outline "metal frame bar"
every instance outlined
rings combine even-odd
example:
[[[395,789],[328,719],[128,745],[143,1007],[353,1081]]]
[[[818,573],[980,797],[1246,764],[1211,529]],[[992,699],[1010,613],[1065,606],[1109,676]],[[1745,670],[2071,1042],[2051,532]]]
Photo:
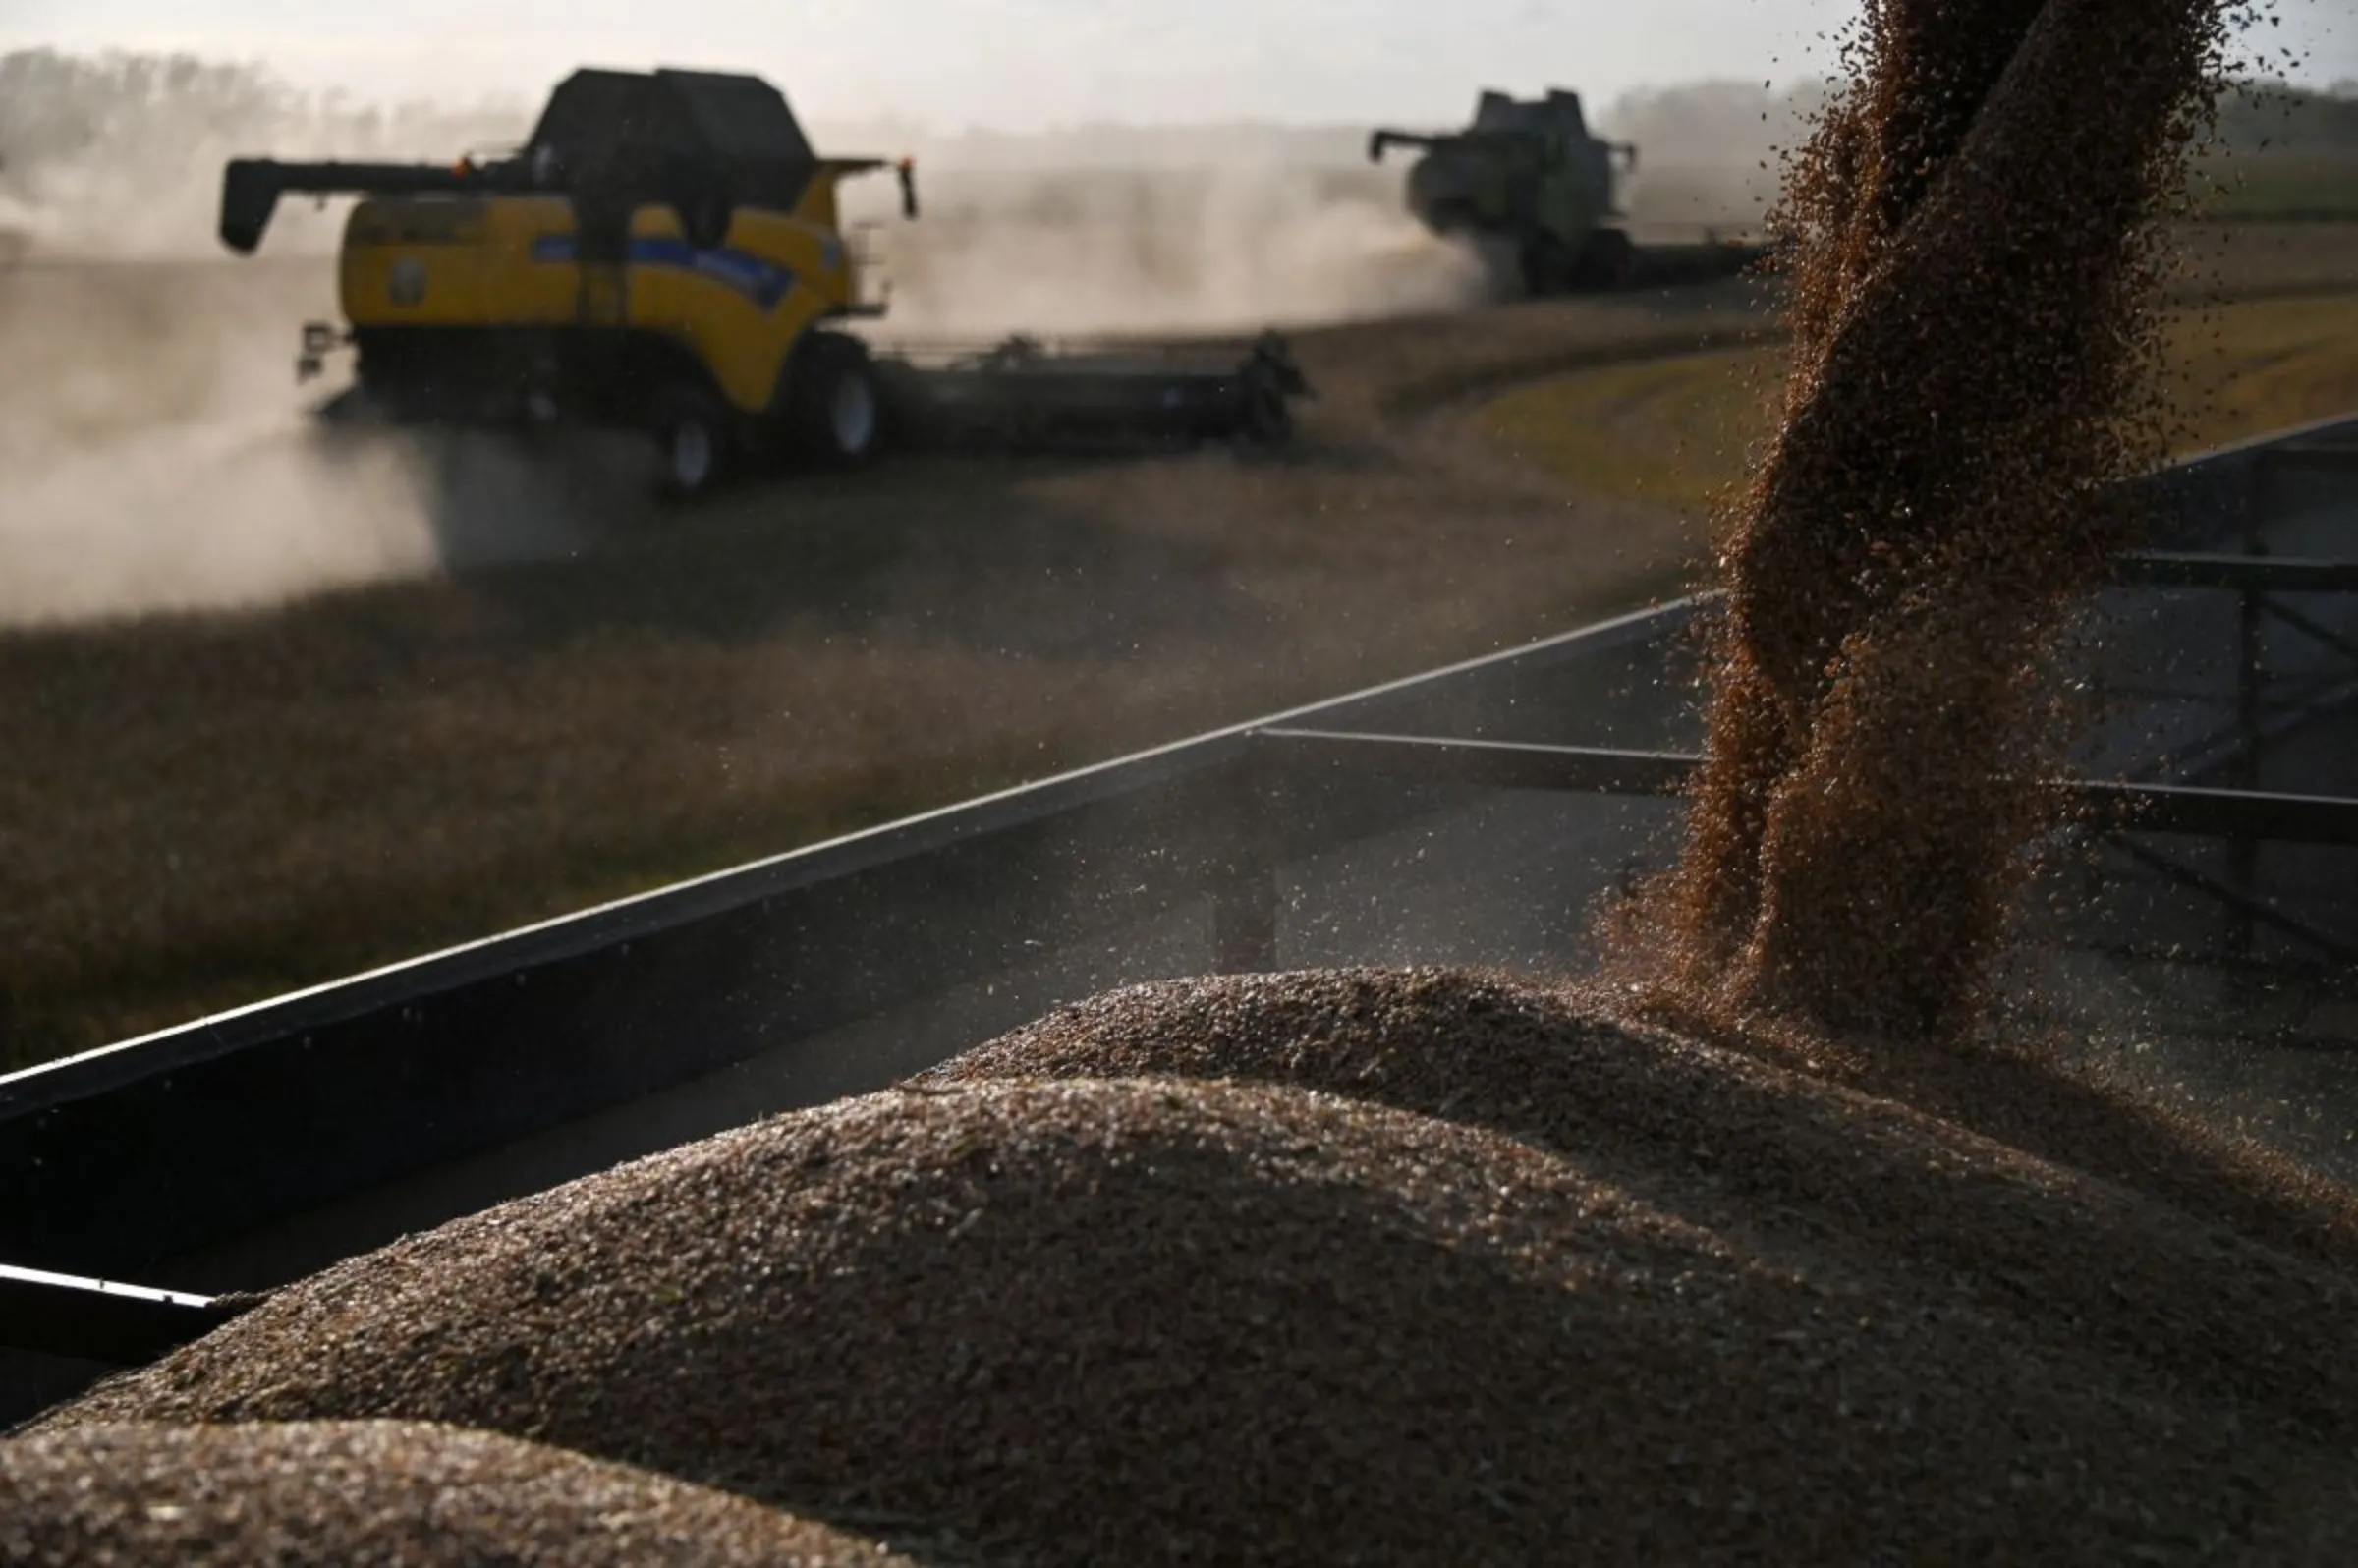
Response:
[[[64,1358],[123,1366],[141,1365],[204,1335],[251,1305],[246,1300],[209,1297],[0,1265],[0,1345]]]
[[[2358,684],[2340,675],[2322,672],[2284,678],[2273,683],[2277,695],[2264,697],[2257,704],[2259,712],[2270,717],[2324,715],[2323,709],[2348,705],[2347,698],[2358,693]],[[2105,687],[2106,697],[2149,704],[2177,704],[2198,705],[2228,702],[2231,699],[2179,686],[2122,683]],[[2218,744],[2216,736],[2179,749],[2187,755],[2196,755]]]
[[[2332,421],[2332,429],[2344,432],[2338,440],[2321,437],[2285,440],[2262,449],[2259,455],[2264,462],[2274,464],[2305,462],[2328,466],[2358,466],[2358,441],[2346,433],[2346,421]]]
[[[2168,881],[2211,898],[2240,917],[2230,963],[2238,970],[2249,974],[2255,966],[2249,928],[2264,924],[2306,944],[2342,964],[2358,966],[2358,944],[2322,930],[2252,896],[2228,880],[2214,877],[2118,834],[2106,834],[2105,841]]]
[[[2303,961],[2284,957],[2239,959],[2226,954],[2205,954],[2200,957],[2201,967],[2246,980],[2281,982],[2289,974],[2321,997],[2358,998],[2358,979],[2350,965],[2323,957]],[[2055,943],[2058,950],[2099,956],[2137,966],[2184,969],[2191,956],[2183,945],[2068,939]]]
[[[2253,551],[2248,553],[2173,551],[2140,551],[2115,557],[2108,581],[2115,587],[2218,588],[2267,593],[2358,591],[2358,561],[2272,556]]]
[[[1660,797],[1680,794],[1702,758],[1684,754],[1470,741],[1441,738],[1273,727],[1257,731],[1256,739],[1282,764],[1306,769],[1322,767],[1380,772],[1385,776],[1431,784]],[[2358,799],[2264,791],[2094,781],[2057,783],[2053,787],[2105,830],[2222,839],[2358,846]]]
[[[1509,743],[1273,726],[1257,731],[1255,740],[1284,766],[1379,770],[1389,777],[1433,784],[1482,788],[1532,789],[1629,796],[1672,796],[1682,793],[1701,758],[1688,754]]]
[[[2208,838],[2233,843],[2293,843],[2349,847],[2358,846],[2358,798],[2184,785],[2133,784],[2091,781],[2061,786],[2110,831]]]
[[[2358,643],[2327,628],[2308,616],[2273,598],[2263,598],[2260,605],[2263,613],[2358,665]]]
[[[2196,784],[2217,777],[2240,765],[2242,755],[2237,746],[2242,733],[2239,723],[2233,720],[2194,740],[2179,745],[2137,771],[2150,780],[2175,771]],[[2259,731],[2263,744],[2286,739],[2358,706],[2358,681],[2343,681],[2325,686],[2330,677],[2318,677],[2312,684],[2321,688],[2307,697],[2263,705],[2267,716]]]

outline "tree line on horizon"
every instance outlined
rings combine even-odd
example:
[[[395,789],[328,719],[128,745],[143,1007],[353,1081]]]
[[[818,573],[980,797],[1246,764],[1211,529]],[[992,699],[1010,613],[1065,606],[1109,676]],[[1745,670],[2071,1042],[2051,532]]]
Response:
[[[538,103],[366,102],[345,93],[301,90],[263,65],[132,51],[85,54],[32,47],[0,54],[0,227],[70,209],[123,215],[149,203],[177,208],[212,187],[220,162],[238,154],[432,160],[512,147],[526,136]],[[939,168],[1122,170],[1270,166],[1364,167],[1368,125],[1233,121],[1191,125],[1091,124],[1040,134],[974,128],[944,133],[908,118],[880,117],[810,126],[826,150],[932,157]],[[1646,167],[1751,171],[1799,142],[1829,84],[1805,81],[1777,90],[1753,82],[1707,81],[1628,92],[1590,107],[1599,128],[1641,146]],[[2312,154],[2358,153],[2358,80],[2320,92],[2263,83],[2238,89],[2222,107],[2221,141],[2231,150],[2270,148]],[[1466,115],[1487,83],[1466,85]]]

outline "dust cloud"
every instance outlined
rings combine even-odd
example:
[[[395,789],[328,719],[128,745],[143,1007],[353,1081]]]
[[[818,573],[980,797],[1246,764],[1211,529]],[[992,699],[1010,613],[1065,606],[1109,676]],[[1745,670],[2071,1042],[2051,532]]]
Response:
[[[845,189],[846,218],[861,222],[892,308],[881,338],[984,335],[1021,331],[1051,335],[1239,332],[1455,309],[1481,302],[1489,276],[1472,250],[1431,237],[1403,210],[1396,173],[1307,161],[1114,169],[961,167],[947,156],[942,167],[920,165],[925,212],[915,224],[898,222],[884,189]]]
[[[1766,225],[1779,196],[1780,154],[1803,143],[1830,89],[1823,82],[1807,82],[1779,90],[1755,82],[1712,81],[1632,91],[1603,108],[1598,117],[1600,133],[1638,146],[1642,156],[1623,193],[1633,227],[1641,233],[1756,232]]]
[[[903,224],[890,183],[877,178],[845,187],[844,212],[867,236],[891,299],[890,333],[911,337],[980,335],[1021,330],[1048,334],[1234,332],[1456,310],[1496,299],[1513,262],[1427,233],[1405,210],[1406,156],[1372,166],[1366,156],[1368,127],[1106,126],[1023,139],[975,135],[927,142],[887,127],[848,128],[828,144],[849,151],[918,155],[924,216]],[[1643,238],[1758,229],[1776,188],[1763,168],[1779,137],[1798,135],[1816,88],[1777,94],[1730,84],[1629,94],[1600,116],[1600,126],[1639,140],[1646,156],[1623,194],[1631,227]]]
[[[214,234],[222,165],[237,156],[273,155],[296,158],[439,159],[514,144],[530,132],[531,106],[356,105],[336,95],[300,92],[253,67],[178,57],[113,53],[92,59],[38,48],[0,55],[0,227],[22,235],[28,257],[216,260],[223,255]],[[267,244],[271,255],[333,255],[342,210],[290,200],[275,219]]]
[[[480,439],[338,428],[312,417],[328,392],[296,387],[292,364],[300,321],[320,314],[333,283],[324,262],[271,261],[247,264],[144,262],[24,265],[0,275],[0,345],[11,370],[0,390],[0,627],[262,606],[337,588],[580,546],[582,496],[612,491],[570,467],[560,469]]]
[[[379,111],[293,93],[251,68],[128,55],[91,60],[27,50],[0,62],[0,627],[264,606],[317,591],[576,545],[564,502],[525,460],[477,443],[331,429],[310,416],[335,386],[297,387],[293,366],[302,322],[334,316],[333,253],[341,211],[289,202],[258,260],[225,258],[214,233],[221,164],[232,155],[429,156],[516,140],[523,116],[418,106]]]

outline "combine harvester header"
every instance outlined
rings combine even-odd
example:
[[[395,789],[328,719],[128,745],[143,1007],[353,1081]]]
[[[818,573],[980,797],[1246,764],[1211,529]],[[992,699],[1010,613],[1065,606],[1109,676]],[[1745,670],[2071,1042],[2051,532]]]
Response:
[[[945,367],[879,354],[837,323],[886,313],[861,290],[862,259],[845,238],[836,196],[842,180],[891,168],[899,178],[904,218],[919,215],[913,160],[818,156],[780,91],[757,77],[666,69],[642,74],[585,68],[557,85],[529,140],[510,158],[448,165],[235,160],[225,168],[219,237],[237,254],[253,252],[283,196],[362,196],[347,221],[339,260],[344,325],[307,324],[298,372],[308,379],[338,347],[356,351],[355,403],[395,420],[544,425],[570,420],[651,432],[662,445],[670,493],[701,494],[752,461],[784,454],[833,466],[867,462],[895,437],[984,430],[1000,441],[1091,434],[1276,440],[1291,432],[1286,401],[1310,388],[1274,336],[1243,349],[1051,358],[1022,338]]]

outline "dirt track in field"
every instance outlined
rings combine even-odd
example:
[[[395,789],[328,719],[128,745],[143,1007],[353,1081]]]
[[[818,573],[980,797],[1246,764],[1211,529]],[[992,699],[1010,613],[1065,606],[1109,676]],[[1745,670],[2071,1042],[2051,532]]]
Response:
[[[68,564],[102,572],[112,545],[163,541],[166,561],[225,572],[244,559],[301,569],[258,609],[0,632],[0,1065],[94,1044],[1142,746],[1546,635],[1677,588],[1701,539],[1689,520],[1637,504],[1594,499],[1501,452],[1467,411],[1484,391],[1619,354],[1660,353],[1760,327],[1744,285],[1654,298],[1548,304],[1305,331],[1295,341],[1319,391],[1291,452],[1251,458],[1220,452],[1096,465],[917,457],[851,479],[787,479],[683,514],[647,506],[632,477],[637,451],[594,447],[534,470],[482,443],[347,450],[323,473],[284,423],[213,462],[93,463],[71,488]],[[49,390],[0,392],[0,437],[21,452],[83,419],[187,429],[224,376],[293,405],[285,353],[292,323],[323,308],[316,275],[260,266],[187,269],[164,291],[127,272],[0,281],[8,339]],[[2244,241],[2235,278],[2276,287],[2349,275],[2349,236],[2316,229]],[[140,360],[135,350],[194,299],[221,329],[212,356]],[[15,477],[0,550],[20,544],[29,487]]]

